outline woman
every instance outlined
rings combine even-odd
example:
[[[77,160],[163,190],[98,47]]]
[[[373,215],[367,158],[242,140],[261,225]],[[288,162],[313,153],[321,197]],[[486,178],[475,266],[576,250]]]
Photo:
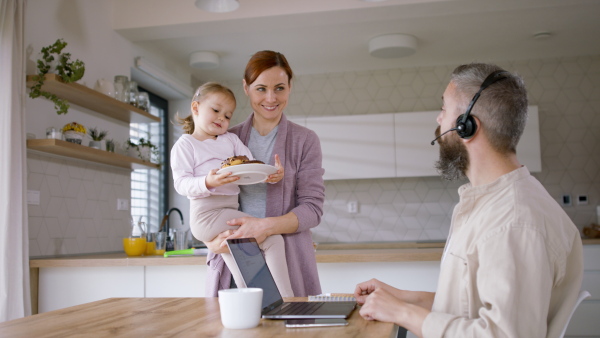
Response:
[[[289,273],[293,291],[297,298],[321,293],[312,238],[310,229],[318,225],[323,212],[324,192],[322,157],[319,139],[313,131],[288,121],[283,112],[289,98],[293,73],[285,57],[280,53],[269,51],[262,51],[253,55],[246,66],[243,82],[244,91],[250,101],[253,112],[245,122],[229,130],[238,135],[251,151],[255,158],[267,163],[273,163],[273,158],[276,153],[284,167],[285,175],[282,181],[275,184],[264,184],[241,186],[240,207],[242,211],[254,216],[235,219],[228,222],[229,225],[240,225],[239,230],[223,232],[207,245],[212,252],[207,258],[208,269],[206,297],[216,297],[219,289],[230,288],[231,276],[219,254],[228,251],[223,241],[228,238],[255,238],[260,243],[268,236],[279,234],[283,235]]]

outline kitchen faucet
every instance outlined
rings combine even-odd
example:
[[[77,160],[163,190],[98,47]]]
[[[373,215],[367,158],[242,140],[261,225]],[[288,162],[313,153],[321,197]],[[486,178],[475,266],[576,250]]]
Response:
[[[163,218],[159,229],[160,232],[162,229],[164,225],[165,227],[165,231],[167,234],[167,246],[166,250],[168,251],[173,250],[173,245],[172,241],[170,237],[169,217],[171,213],[171,212],[175,211],[179,213],[181,222],[181,225],[183,225],[184,221],[182,213],[178,208],[172,208],[167,211],[167,212]]]

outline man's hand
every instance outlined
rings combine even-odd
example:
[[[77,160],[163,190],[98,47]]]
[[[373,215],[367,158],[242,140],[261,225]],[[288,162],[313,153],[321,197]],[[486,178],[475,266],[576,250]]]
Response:
[[[358,304],[360,305],[364,304],[368,296],[376,290],[382,288],[387,289],[392,287],[376,279],[371,279],[371,280],[358,284],[355,289],[354,296],[356,299]]]
[[[399,315],[405,303],[398,299],[392,294],[382,288],[378,288],[371,292],[365,297],[365,301],[360,310],[360,315],[367,320],[376,320],[386,322],[399,323]]]

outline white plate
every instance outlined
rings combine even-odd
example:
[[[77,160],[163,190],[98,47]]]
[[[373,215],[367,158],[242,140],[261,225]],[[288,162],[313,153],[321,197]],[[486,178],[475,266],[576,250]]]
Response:
[[[254,163],[250,163],[248,164],[242,164],[231,166],[218,170],[216,174],[220,174],[226,172],[231,172],[233,176],[239,176],[240,179],[232,183],[239,185],[249,185],[264,182],[268,176],[277,172],[277,168],[273,166],[264,164]]]

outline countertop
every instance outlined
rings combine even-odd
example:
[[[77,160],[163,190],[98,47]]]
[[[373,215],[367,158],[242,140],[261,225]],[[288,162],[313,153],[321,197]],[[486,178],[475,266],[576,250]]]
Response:
[[[440,261],[445,242],[397,242],[395,243],[322,243],[317,245],[316,256],[318,263],[382,262],[434,261]],[[67,267],[93,267],[116,266],[154,266],[177,265],[206,265],[206,256],[182,256],[165,258],[161,256],[151,256],[129,257],[122,252],[115,253],[93,254],[85,254],[69,256],[30,258],[30,268]],[[589,245],[600,244],[600,239],[583,239],[583,245]]]
[[[316,256],[318,263],[376,262],[428,261],[440,261],[445,242],[437,242],[415,243],[402,242],[400,243],[325,243],[317,245]],[[115,266],[154,266],[177,265],[206,265],[206,256],[179,256],[173,257],[151,256],[129,257],[122,252],[114,253],[88,254],[54,257],[48,257],[30,258],[30,268],[65,267],[92,267]]]

